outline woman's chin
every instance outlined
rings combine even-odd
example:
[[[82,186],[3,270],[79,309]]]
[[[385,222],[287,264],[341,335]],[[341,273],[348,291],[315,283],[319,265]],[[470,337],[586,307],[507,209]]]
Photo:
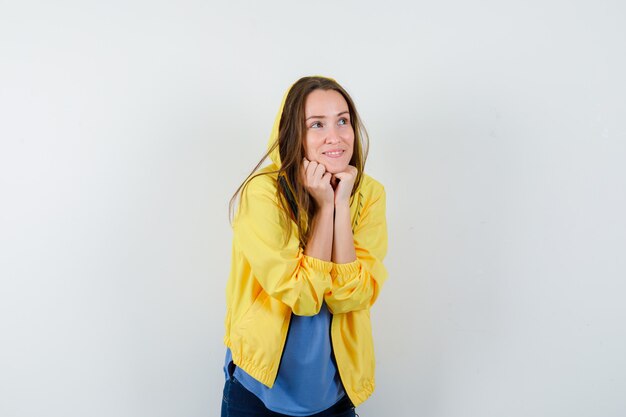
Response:
[[[346,171],[348,164],[333,164],[325,163],[326,172],[328,172],[332,174],[335,174]]]
[[[346,158],[334,158],[322,157],[318,162],[324,165],[327,172],[334,174],[346,171],[350,161]]]

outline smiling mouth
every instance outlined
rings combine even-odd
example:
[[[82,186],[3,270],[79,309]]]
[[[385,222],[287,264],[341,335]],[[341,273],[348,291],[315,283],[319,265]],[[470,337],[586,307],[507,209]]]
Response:
[[[341,157],[344,153],[344,151],[342,150],[337,150],[339,151],[334,151],[324,152],[323,154],[328,157],[332,158],[336,158]]]

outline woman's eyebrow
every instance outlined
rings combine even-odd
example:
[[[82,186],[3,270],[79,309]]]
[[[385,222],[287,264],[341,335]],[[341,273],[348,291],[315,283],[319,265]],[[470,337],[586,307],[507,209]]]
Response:
[[[318,118],[322,119],[326,118],[326,116],[320,115],[314,115],[306,118],[305,121],[310,119],[313,118]],[[338,116],[342,115],[346,113],[348,113],[350,112],[346,110],[339,113],[336,115]]]

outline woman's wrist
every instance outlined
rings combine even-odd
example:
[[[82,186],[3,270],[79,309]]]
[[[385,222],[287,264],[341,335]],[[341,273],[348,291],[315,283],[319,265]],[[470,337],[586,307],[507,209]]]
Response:
[[[335,212],[340,211],[348,211],[349,213],[350,209],[349,200],[343,200],[335,202],[334,207]]]
[[[334,213],[335,209],[334,203],[332,202],[328,202],[318,206],[318,209],[316,213],[317,216],[321,216],[328,215],[328,213]]]

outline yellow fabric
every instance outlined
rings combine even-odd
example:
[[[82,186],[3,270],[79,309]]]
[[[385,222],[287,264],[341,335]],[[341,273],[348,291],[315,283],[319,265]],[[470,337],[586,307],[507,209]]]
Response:
[[[346,392],[355,405],[359,405],[371,395],[374,389],[375,357],[369,310],[377,298],[382,285],[387,278],[387,272],[382,262],[387,252],[387,233],[385,211],[385,190],[381,184],[366,174],[351,203],[351,216],[357,260],[346,264],[336,264],[305,255],[300,247],[295,222],[290,236],[286,237],[286,217],[280,214],[277,194],[277,174],[264,174],[250,180],[244,190],[233,224],[233,235],[231,269],[226,291],[227,311],[225,322],[225,343],[231,350],[234,363],[262,383],[271,388],[276,378],[292,312],[297,315],[311,316],[318,313],[324,300],[332,314],[331,337],[339,373]],[[280,165],[277,149],[271,156],[273,163],[259,171],[265,173],[276,170]],[[269,147],[275,142],[278,132],[278,119],[269,142]],[[277,117],[282,114],[282,104]]]

